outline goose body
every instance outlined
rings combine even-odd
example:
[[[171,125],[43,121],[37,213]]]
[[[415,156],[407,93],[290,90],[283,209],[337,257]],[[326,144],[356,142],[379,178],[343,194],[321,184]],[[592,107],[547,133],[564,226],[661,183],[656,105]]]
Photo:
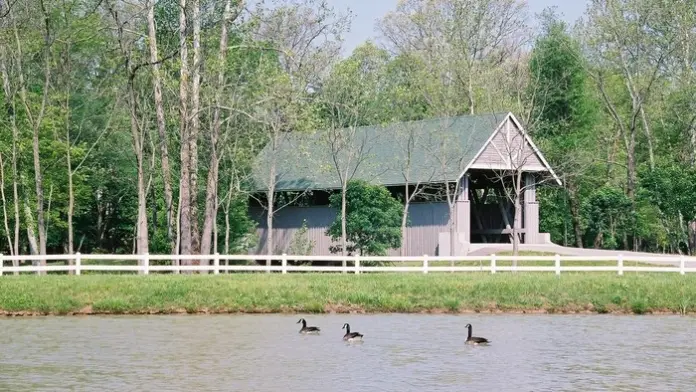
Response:
[[[478,337],[472,336],[472,328],[471,324],[467,324],[465,327],[468,329],[468,333],[467,338],[465,342],[465,344],[476,345],[485,345],[490,343],[492,342],[487,339],[482,337]]]
[[[346,322],[342,328],[342,329],[346,329],[346,332],[344,336],[343,335],[343,340],[346,341],[352,342],[353,341],[362,341],[363,335],[357,332],[351,332],[350,329],[350,325]]]
[[[299,333],[306,334],[317,334],[320,332],[320,328],[312,326],[308,327],[307,328],[306,322],[304,318],[302,318],[296,323],[302,323],[302,327],[299,332]]]

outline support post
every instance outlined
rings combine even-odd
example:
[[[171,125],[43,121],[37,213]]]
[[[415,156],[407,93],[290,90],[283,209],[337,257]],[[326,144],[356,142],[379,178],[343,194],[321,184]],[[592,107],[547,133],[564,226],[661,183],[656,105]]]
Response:
[[[355,271],[355,275],[360,274],[360,255],[356,253],[354,263]]]
[[[493,254],[491,256],[491,273],[494,274],[496,273],[496,256],[497,255]]]
[[[423,273],[426,274],[428,273],[428,269],[429,265],[428,255],[426,253],[423,257]]]
[[[75,255],[75,275],[81,275],[81,256],[80,252],[76,252]]]
[[[150,265],[149,253],[145,253],[144,255],[143,262],[143,273],[144,275],[148,275],[149,273],[149,263]]]
[[[282,274],[287,274],[287,254],[283,252],[281,261],[282,269]]]
[[[556,275],[559,276],[560,276],[561,272],[561,259],[559,254],[556,254],[555,257],[555,263]]]
[[[525,173],[525,187],[523,199],[523,207],[524,211],[523,215],[525,232],[524,237],[524,243],[529,244],[535,244],[540,242],[539,225],[539,204],[536,199],[536,183],[533,173]]]
[[[623,275],[624,273],[624,269],[623,256],[624,255],[620,254],[618,256],[618,275]]]
[[[3,276],[4,260],[4,256],[1,252],[0,254],[0,276]]]
[[[680,255],[680,273],[681,275],[685,275],[685,259],[684,255]],[[1,276],[1,272],[0,274]]]
[[[219,275],[220,271],[219,266],[220,268],[220,256],[218,252],[215,252],[214,263],[214,273],[215,275]]]
[[[455,209],[455,239],[450,239],[450,243],[454,245],[453,249],[450,249],[450,255],[453,256],[458,255],[460,248],[462,248],[461,242],[465,242],[463,246],[466,249],[471,241],[471,207],[469,197],[469,179],[468,175],[463,175],[460,181],[459,192],[456,196]],[[454,266],[454,262],[452,262],[452,266]]]

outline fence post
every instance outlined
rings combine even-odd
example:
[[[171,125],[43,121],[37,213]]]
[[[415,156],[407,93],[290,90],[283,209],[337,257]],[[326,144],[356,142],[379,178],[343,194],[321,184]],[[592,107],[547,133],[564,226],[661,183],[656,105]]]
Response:
[[[271,269],[272,261],[269,256],[269,258],[266,261],[266,272],[270,274],[271,273]]]
[[[361,255],[357,254],[355,256],[354,266],[355,264],[355,274],[360,274],[360,256]]]
[[[215,252],[214,263],[214,275],[219,275],[220,271],[219,266],[220,268],[220,257],[219,252]]]
[[[149,266],[150,262],[149,257],[149,253],[146,252],[144,255],[143,262],[143,273],[146,275],[150,274],[149,273]]]
[[[560,256],[561,255],[557,254],[555,256],[555,263],[556,275],[560,275],[561,273],[561,261]]]
[[[681,275],[685,275],[685,259],[684,255],[680,255],[680,273]],[[1,276],[1,271],[0,274]]]
[[[1,252],[0,254],[0,276],[3,276],[4,258],[4,256]]]
[[[80,252],[76,252],[75,255],[75,275],[81,275],[81,256]]]
[[[426,274],[428,273],[428,269],[429,265],[428,255],[426,254],[424,254],[423,259],[423,273]]]
[[[282,255],[281,265],[282,263],[282,274],[287,274],[287,255],[288,254],[284,253]]]
[[[618,256],[618,275],[623,275],[624,271],[623,272],[624,265],[623,260],[623,256],[624,255],[620,254]]]
[[[491,273],[494,274],[496,273],[496,256],[497,255],[493,254],[491,256]]]

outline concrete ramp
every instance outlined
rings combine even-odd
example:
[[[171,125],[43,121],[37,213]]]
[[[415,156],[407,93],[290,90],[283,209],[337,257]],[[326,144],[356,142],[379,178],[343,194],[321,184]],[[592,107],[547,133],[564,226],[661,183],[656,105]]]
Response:
[[[671,265],[678,266],[679,262],[675,261],[665,260],[666,257],[677,257],[679,255],[641,252],[623,251],[566,247],[554,244],[520,244],[519,250],[525,252],[540,252],[571,256],[599,256],[616,257],[621,253],[625,258],[638,257],[643,257],[650,258],[650,263],[656,264]],[[512,252],[512,244],[471,244],[469,248],[468,256],[480,256],[506,252]],[[692,258],[688,258],[686,263],[687,267],[696,266],[696,259]]]

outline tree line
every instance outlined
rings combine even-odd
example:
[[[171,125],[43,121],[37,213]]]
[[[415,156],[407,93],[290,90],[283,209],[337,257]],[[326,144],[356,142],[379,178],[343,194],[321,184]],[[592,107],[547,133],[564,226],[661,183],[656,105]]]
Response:
[[[553,9],[534,16],[520,0],[407,0],[376,23],[380,39],[360,45],[346,58],[341,58],[343,36],[352,25],[351,11],[335,9],[322,0],[276,0],[255,4],[241,0],[65,0],[13,0],[0,2],[0,73],[2,77],[0,128],[1,253],[7,254],[88,253],[145,253],[200,254],[245,252],[253,242],[254,223],[247,210],[255,186],[250,172],[263,147],[279,148],[293,132],[328,129],[325,153],[342,157],[332,169],[341,182],[343,228],[336,237],[346,250],[346,194],[355,169],[363,160],[365,150],[347,150],[358,126],[471,114],[511,111],[517,115],[562,179],[563,187],[543,187],[539,192],[542,231],[550,232],[555,243],[587,247],[692,253],[696,248],[696,53],[696,0],[592,0],[582,19],[574,26],[565,25]],[[275,195],[274,186],[282,161],[269,166],[265,203],[270,228],[276,211],[299,195]],[[417,183],[413,193],[402,196],[406,206],[420,191]],[[315,154],[298,148],[297,154]]]

